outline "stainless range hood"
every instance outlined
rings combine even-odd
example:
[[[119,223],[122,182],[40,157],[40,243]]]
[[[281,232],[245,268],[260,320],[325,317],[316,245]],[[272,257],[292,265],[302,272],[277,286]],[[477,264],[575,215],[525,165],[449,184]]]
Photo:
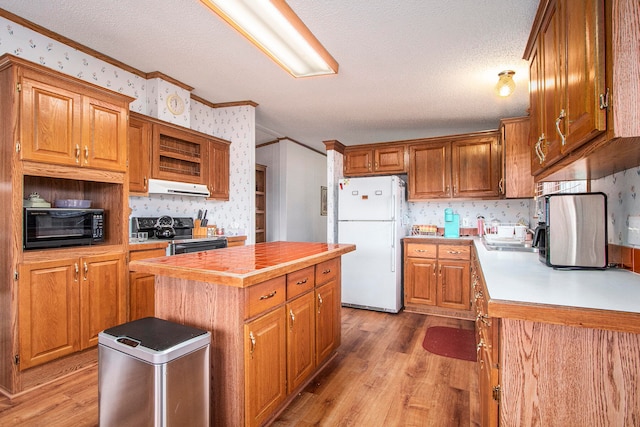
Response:
[[[206,185],[171,181],[154,179],[149,179],[148,190],[148,194],[166,194],[199,197],[209,197],[210,193]]]

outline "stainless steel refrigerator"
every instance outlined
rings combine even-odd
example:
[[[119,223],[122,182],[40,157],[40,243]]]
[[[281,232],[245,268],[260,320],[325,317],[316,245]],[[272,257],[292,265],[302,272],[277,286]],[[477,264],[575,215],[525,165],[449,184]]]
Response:
[[[403,217],[405,208],[405,182],[397,176],[374,177],[343,179],[339,180],[338,197],[338,243],[351,243],[356,245],[356,250],[342,257],[342,305],[379,311],[397,313],[403,308],[402,277],[401,239],[404,235]]]

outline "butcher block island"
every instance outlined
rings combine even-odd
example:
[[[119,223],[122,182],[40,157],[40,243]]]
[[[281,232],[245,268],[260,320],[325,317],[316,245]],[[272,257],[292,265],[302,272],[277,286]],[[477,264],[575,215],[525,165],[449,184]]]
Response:
[[[155,274],[155,315],[160,318],[210,331],[212,336],[211,351],[211,425],[243,426],[258,426],[270,423],[293,399],[333,358],[340,343],[340,323],[341,255],[355,250],[355,245],[293,242],[270,242],[130,262],[131,271]]]

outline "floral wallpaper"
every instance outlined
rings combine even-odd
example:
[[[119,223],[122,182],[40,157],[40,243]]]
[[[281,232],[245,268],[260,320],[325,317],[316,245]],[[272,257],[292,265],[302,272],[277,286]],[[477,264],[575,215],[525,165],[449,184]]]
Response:
[[[608,233],[608,242],[625,246],[634,246],[639,247],[639,245],[634,245],[629,243],[629,218],[632,217],[640,216],[640,200],[637,196],[637,192],[640,188],[640,167],[619,172],[591,182],[591,191],[605,193],[607,197]]]
[[[536,223],[532,225],[531,210],[533,199],[509,199],[507,200],[482,200],[460,201],[445,200],[441,201],[409,202],[407,212],[408,218],[406,222],[410,225],[414,224],[435,225],[444,228],[444,208],[452,208],[455,213],[459,214],[461,227],[476,227],[478,216],[483,216],[486,222],[497,220],[502,224],[517,223],[522,220],[530,227],[535,227]]]
[[[190,99],[189,92],[159,78],[148,80],[91,56],[4,18],[0,16],[0,54],[9,53],[83,80],[135,98],[130,105],[130,110],[203,132],[232,142],[230,149],[230,201],[207,201],[203,198],[171,196],[129,197],[132,216],[156,216],[163,215],[195,217],[199,209],[208,209],[209,223],[224,227],[227,232],[247,234],[247,243],[254,243],[255,219],[253,215],[255,200],[253,191],[255,178],[255,106],[240,106],[214,109]],[[177,93],[185,101],[185,112],[178,116],[171,115],[166,106],[166,95]]]

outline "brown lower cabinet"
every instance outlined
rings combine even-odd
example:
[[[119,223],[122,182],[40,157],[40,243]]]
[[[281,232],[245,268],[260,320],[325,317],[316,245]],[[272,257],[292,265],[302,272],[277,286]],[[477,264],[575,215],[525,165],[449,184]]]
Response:
[[[472,318],[470,287],[470,264],[471,240],[452,240],[417,238],[405,238],[404,243],[404,304],[407,311],[426,313],[468,319]]]
[[[261,315],[244,324],[245,384],[245,426],[260,426],[275,413],[276,409],[290,396],[311,378],[316,369],[324,363],[340,344],[340,323],[339,258],[328,261],[271,280],[255,286],[256,290],[250,290],[249,315],[267,310],[266,314]],[[278,294],[286,292],[287,302],[282,306]],[[272,306],[278,307],[269,311]]]
[[[45,261],[24,263],[20,266],[18,302],[18,318],[20,342],[18,365],[21,371],[85,349],[97,345],[98,333],[105,329],[125,322],[126,314],[124,308],[125,258],[123,253],[107,253],[76,258],[72,257]]]
[[[129,321],[140,319],[146,317],[154,316],[155,312],[154,308],[155,276],[151,274],[134,272],[129,272]],[[161,242],[159,243],[131,245],[129,256],[130,261],[159,257],[166,256],[167,242]]]

